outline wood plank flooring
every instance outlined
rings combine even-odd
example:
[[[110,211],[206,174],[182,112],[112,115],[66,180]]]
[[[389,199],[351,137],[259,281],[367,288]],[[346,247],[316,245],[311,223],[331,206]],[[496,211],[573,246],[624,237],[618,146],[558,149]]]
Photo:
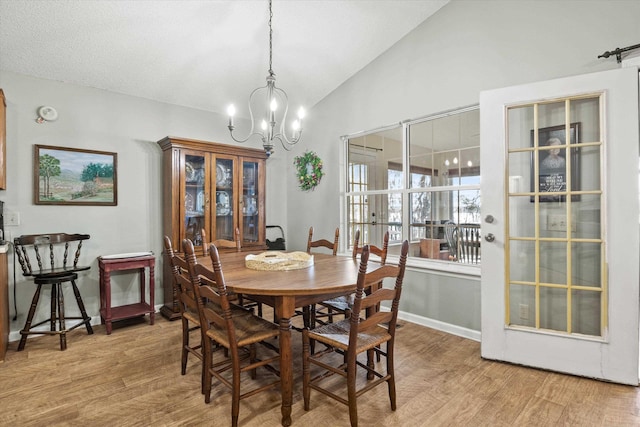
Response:
[[[92,337],[79,328],[69,335],[67,351],[60,352],[57,337],[40,337],[29,339],[24,352],[16,352],[17,342],[10,343],[6,361],[0,364],[0,426],[230,426],[230,398],[225,388],[214,383],[211,403],[206,405],[200,391],[200,368],[196,359],[190,359],[186,376],[180,375],[181,324],[157,316],[155,326],[139,321],[119,328],[116,323],[112,335],[107,336],[103,326],[97,326]],[[359,400],[359,422],[364,426],[640,426],[640,396],[638,388],[606,383],[480,359],[480,343],[401,321],[396,347],[396,366],[398,401],[397,412],[390,411],[386,386],[379,386]],[[294,331],[295,354],[293,426],[349,426],[348,411],[346,407],[312,390],[310,411],[304,411],[301,392],[301,335]],[[267,427],[280,425],[280,396],[278,391],[269,391],[241,401],[239,425]]]

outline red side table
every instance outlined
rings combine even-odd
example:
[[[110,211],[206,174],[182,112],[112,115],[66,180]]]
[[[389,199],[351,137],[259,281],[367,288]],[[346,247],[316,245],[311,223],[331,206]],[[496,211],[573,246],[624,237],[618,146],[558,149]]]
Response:
[[[155,316],[154,299],[155,279],[154,275],[155,259],[154,255],[127,256],[127,253],[119,256],[111,256],[99,257],[100,283],[100,312],[102,324],[106,324],[106,331],[108,335],[112,333],[112,321],[147,315],[148,312],[150,319],[150,325],[154,324]],[[122,271],[125,270],[138,270],[140,278],[140,302],[116,307],[112,307],[111,302],[111,285],[110,280],[112,271]],[[149,302],[146,301],[145,268],[149,268]]]

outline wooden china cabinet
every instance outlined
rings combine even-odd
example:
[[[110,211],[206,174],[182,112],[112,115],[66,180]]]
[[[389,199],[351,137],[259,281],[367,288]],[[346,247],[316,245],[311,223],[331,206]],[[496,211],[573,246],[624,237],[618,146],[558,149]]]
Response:
[[[182,252],[181,242],[185,237],[193,241],[197,251],[201,251],[203,242],[201,230],[205,230],[208,241],[219,239],[235,240],[233,231],[239,227],[243,250],[265,249],[265,205],[266,153],[262,150],[168,136],[157,142],[163,151],[163,233],[170,237],[174,250]],[[169,260],[165,256],[163,271],[164,304],[160,313],[171,320],[180,317]]]

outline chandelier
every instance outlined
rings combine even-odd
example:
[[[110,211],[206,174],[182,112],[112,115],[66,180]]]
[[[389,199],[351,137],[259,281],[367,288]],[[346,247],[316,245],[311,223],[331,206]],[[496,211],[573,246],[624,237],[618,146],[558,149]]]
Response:
[[[247,137],[243,139],[234,137],[234,116],[236,112],[234,105],[230,105],[227,110],[229,116],[228,129],[233,140],[240,143],[245,142],[254,135],[258,135],[262,140],[267,157],[271,155],[274,149],[274,144],[277,139],[287,151],[300,140],[302,132],[302,120],[306,114],[302,106],[298,112],[298,119],[293,121],[290,139],[285,132],[285,126],[288,110],[288,96],[284,90],[276,87],[276,81],[275,74],[272,69],[272,53],[273,49],[272,34],[272,20],[273,16],[272,9],[272,1],[269,0],[269,68],[265,86],[259,87],[252,91],[249,98],[249,110],[251,121],[251,128]],[[260,99],[265,103],[260,107],[263,117],[260,124],[260,129],[256,130],[253,108],[258,106]],[[283,114],[279,118],[277,112],[283,105]]]

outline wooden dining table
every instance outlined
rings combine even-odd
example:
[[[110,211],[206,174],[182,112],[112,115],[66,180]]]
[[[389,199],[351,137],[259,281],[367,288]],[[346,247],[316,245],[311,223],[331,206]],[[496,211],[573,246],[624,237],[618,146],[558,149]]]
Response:
[[[306,268],[284,271],[266,271],[249,269],[245,265],[245,257],[252,252],[230,252],[220,254],[223,273],[227,287],[237,293],[248,295],[251,299],[274,307],[279,326],[280,367],[282,400],[281,409],[282,418],[281,422],[283,426],[290,426],[293,390],[293,366],[291,320],[295,313],[295,309],[320,302],[335,297],[355,292],[359,261],[349,256],[336,256],[321,254],[314,254],[314,264]],[[198,258],[199,263],[211,267],[211,262],[209,257]],[[369,263],[368,270],[376,269],[376,263]]]

